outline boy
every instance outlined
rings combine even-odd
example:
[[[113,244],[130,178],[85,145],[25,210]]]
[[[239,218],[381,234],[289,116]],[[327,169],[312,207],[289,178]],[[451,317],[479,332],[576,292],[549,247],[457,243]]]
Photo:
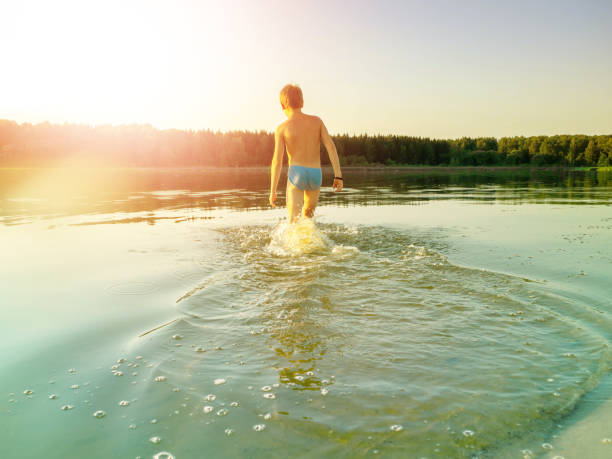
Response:
[[[295,85],[287,85],[280,91],[280,100],[281,106],[288,120],[277,127],[275,134],[275,147],[271,167],[271,182],[269,202],[271,206],[276,207],[276,192],[281,172],[283,161],[283,156],[286,148],[289,163],[286,198],[286,202],[290,223],[294,223],[298,219],[301,208],[303,216],[312,218],[318,201],[322,178],[320,160],[320,141],[324,144],[329,156],[334,172],[333,188],[335,192],[343,189],[343,180],[336,148],[325,126],[319,117],[302,113],[303,97],[300,87]]]

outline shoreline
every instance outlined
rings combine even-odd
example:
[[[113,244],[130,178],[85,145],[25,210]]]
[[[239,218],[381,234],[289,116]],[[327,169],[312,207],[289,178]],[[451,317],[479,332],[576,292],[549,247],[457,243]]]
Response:
[[[426,166],[415,165],[397,166],[370,165],[366,166],[341,166],[343,171],[354,172],[397,173],[447,172],[474,172],[523,171],[529,170],[546,171],[584,171],[611,170],[607,167],[572,167],[555,165],[543,166],[531,166],[527,165],[513,166],[504,165],[494,166]],[[270,171],[270,166],[238,166],[218,167],[196,166],[129,166],[93,165],[68,165],[28,166],[0,167],[0,170],[26,170],[49,169],[63,169],[86,170],[94,169],[133,170],[159,170],[182,171],[200,171],[205,172],[214,171],[257,172]],[[324,173],[333,172],[333,167],[326,165],[321,167]],[[285,172],[287,168],[285,164],[282,168]]]

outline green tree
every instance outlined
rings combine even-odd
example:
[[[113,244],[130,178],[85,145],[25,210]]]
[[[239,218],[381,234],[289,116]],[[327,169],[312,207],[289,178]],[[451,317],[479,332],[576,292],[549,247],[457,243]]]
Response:
[[[584,152],[584,157],[587,162],[591,165],[595,165],[598,163],[599,155],[599,149],[595,140],[591,139],[588,144]]]

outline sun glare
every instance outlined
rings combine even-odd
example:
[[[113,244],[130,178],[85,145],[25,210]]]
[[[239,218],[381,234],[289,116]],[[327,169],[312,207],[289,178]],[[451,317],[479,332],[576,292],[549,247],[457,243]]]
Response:
[[[219,65],[222,61],[221,48],[217,43],[223,24],[219,19],[219,6],[200,5],[203,14],[195,20],[186,9],[177,8],[171,3],[155,5],[150,2],[96,2],[62,1],[58,2],[15,2],[8,7],[10,15],[15,19],[2,34],[2,40],[10,43],[3,51],[5,61],[17,66],[16,71],[3,75],[5,88],[10,87],[3,95],[3,105],[13,112],[21,112],[26,119],[61,121],[89,123],[117,123],[148,122],[167,119],[175,106],[188,111],[190,105],[184,103],[194,95],[187,94],[194,80],[198,81],[199,101],[204,96],[208,106],[218,103],[219,84],[211,64]]]

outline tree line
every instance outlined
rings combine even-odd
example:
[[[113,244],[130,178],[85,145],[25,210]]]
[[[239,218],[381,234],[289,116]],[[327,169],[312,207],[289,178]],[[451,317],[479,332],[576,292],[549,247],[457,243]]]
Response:
[[[106,125],[92,126],[75,124],[19,123],[8,120],[0,120],[0,166],[47,166],[65,164],[127,166],[144,167],[191,166],[226,167],[269,165],[274,147],[273,133],[244,131],[216,132],[209,130],[197,130],[157,129],[150,125]],[[442,139],[394,135],[343,135],[332,136],[343,165],[437,165],[458,166],[515,165],[610,166],[612,162],[612,135],[576,135],[493,137]],[[328,164],[327,154],[322,150],[322,163]]]

